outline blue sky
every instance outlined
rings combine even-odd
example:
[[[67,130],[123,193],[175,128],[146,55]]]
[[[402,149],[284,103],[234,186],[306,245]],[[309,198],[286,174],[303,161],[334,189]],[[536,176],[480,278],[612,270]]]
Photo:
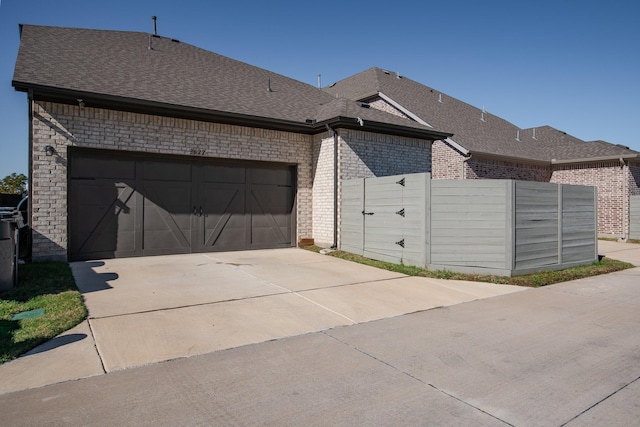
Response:
[[[19,43],[18,23],[29,24],[152,32],[151,15],[158,16],[158,33],[315,85],[318,73],[322,74],[322,84],[326,85],[374,66],[389,69],[499,116],[523,128],[549,125],[585,140],[602,139],[640,151],[640,136],[634,125],[640,118],[640,4],[637,0],[471,0],[380,2],[374,0],[282,1],[257,1],[237,0],[229,2],[184,0],[178,1],[115,0],[105,1],[79,0],[0,0],[0,178],[12,172],[28,173],[28,124],[26,94],[13,91],[11,81]]]

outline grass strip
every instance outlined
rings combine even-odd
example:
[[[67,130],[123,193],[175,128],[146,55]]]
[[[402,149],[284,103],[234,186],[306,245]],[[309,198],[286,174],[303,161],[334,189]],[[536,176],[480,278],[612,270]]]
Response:
[[[78,290],[68,264],[62,263],[47,262],[20,265],[18,276],[19,282],[16,288],[0,293],[0,364],[11,360],[67,330],[75,326],[87,317],[87,312],[82,296]],[[33,318],[29,315],[32,310],[35,315],[39,314],[44,310],[43,314]],[[17,320],[10,320],[21,313],[25,313]]]
[[[503,276],[457,273],[445,270],[431,271],[423,268],[374,260],[346,252],[340,251],[334,251],[327,254],[331,256],[411,276],[426,277],[441,279],[474,281],[530,287],[539,287],[613,272],[633,268],[632,264],[607,258],[601,260],[590,265],[580,266],[557,271],[548,271],[513,277]],[[322,248],[315,246],[302,247],[318,253]]]

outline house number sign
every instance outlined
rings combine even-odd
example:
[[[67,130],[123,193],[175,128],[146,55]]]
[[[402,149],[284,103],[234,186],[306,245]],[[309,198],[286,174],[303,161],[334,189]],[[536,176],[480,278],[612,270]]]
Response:
[[[205,155],[206,151],[207,150],[201,149],[191,149],[190,151],[191,155],[196,155],[201,156]]]

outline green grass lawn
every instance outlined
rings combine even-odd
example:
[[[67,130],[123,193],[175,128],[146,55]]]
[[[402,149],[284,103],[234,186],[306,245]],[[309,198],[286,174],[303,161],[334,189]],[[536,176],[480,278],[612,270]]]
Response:
[[[334,251],[327,255],[408,275],[443,279],[475,281],[531,287],[537,287],[593,276],[610,273],[634,267],[632,264],[607,258],[589,265],[569,268],[564,270],[543,272],[514,277],[456,273],[448,271],[431,271],[423,268],[374,260],[346,252]],[[321,248],[313,246],[303,248],[313,251],[319,252]]]
[[[17,287],[8,291],[0,292],[0,364],[13,359],[42,343],[75,326],[87,317],[87,312],[82,296],[77,288],[69,266],[65,263],[32,263],[19,266],[19,282]],[[26,312],[43,315],[37,317],[12,320],[17,314]],[[24,313],[27,317],[31,313]]]

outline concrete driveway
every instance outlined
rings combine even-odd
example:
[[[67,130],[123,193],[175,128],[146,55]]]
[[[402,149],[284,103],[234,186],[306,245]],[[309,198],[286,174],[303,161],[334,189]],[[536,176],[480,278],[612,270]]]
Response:
[[[71,263],[72,269],[89,311],[88,320],[15,361],[0,366],[0,393],[4,393],[87,377],[147,364],[284,338],[416,312],[524,290],[518,287],[474,282],[450,281],[411,277],[326,256],[295,248],[287,249],[148,257]]]
[[[601,256],[605,256],[617,260],[628,262],[640,268],[640,244],[623,243],[614,241],[610,241],[600,240],[598,243],[598,251]]]
[[[0,412],[7,425],[154,425],[332,425],[553,426],[636,426],[640,417],[640,267],[628,270],[461,304],[315,332],[120,371],[94,377],[0,395]],[[326,261],[316,256],[310,263],[295,264],[302,270],[313,271],[313,263]],[[405,280],[394,278],[365,283],[371,285]],[[640,244],[634,254],[625,250],[625,257],[640,257]],[[114,289],[119,286],[117,279],[107,282]],[[126,269],[119,269],[122,280]]]

